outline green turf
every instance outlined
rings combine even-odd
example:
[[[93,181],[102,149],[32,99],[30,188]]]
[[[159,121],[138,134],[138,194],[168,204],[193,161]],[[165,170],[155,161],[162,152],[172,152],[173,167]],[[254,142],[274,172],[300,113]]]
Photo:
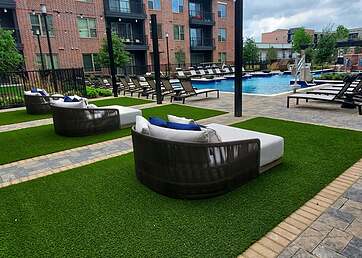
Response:
[[[53,125],[44,125],[46,126],[41,126],[0,133],[0,141],[1,145],[0,152],[0,164],[2,164],[46,154],[86,145],[130,135],[130,129],[124,129],[92,136],[80,137],[66,137],[55,134]],[[171,114],[179,116],[185,116],[197,120],[223,114],[224,112],[213,110],[197,108],[181,105],[171,104],[173,105],[168,105],[144,109],[142,110],[144,117],[155,116],[165,118],[167,114]]]
[[[283,163],[265,174],[232,192],[212,199],[191,201],[170,199],[153,192],[142,185],[135,179],[133,158],[132,154],[115,158],[47,177],[0,189],[0,256],[9,257],[98,256],[151,257],[235,257],[304,203],[362,156],[362,132],[357,132],[262,118],[258,118],[236,125],[241,127],[279,135],[285,137],[285,154]]]
[[[43,119],[52,117],[51,116],[51,114],[35,115],[31,115],[27,114],[25,110],[16,110],[18,111],[1,112],[0,115],[0,126],[5,125],[24,122]],[[114,105],[131,106],[144,104],[152,102],[153,101],[148,100],[132,98],[128,97],[121,97],[117,98],[113,98],[100,100],[90,100],[89,102],[98,106],[101,107],[101,106]]]
[[[105,106],[114,105],[129,106],[140,105],[149,103],[153,102],[151,100],[139,99],[128,97],[120,97],[116,98],[112,98],[100,100],[89,100],[89,102],[96,105],[100,107]]]

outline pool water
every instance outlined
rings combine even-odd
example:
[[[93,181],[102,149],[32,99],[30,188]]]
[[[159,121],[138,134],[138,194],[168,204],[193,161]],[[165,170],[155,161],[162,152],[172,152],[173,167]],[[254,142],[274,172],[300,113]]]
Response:
[[[242,89],[243,93],[247,93],[269,95],[276,94],[291,91],[290,82],[292,80],[294,80],[294,77],[290,75],[272,75],[274,76],[262,77],[252,77],[247,79],[243,79],[243,87]],[[218,89],[225,92],[234,92],[234,78],[223,80],[215,82],[193,82],[193,86],[199,89],[203,89],[207,88]]]

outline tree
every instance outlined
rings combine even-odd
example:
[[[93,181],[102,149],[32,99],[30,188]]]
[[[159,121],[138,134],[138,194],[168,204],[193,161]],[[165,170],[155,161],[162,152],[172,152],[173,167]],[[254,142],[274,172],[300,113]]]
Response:
[[[112,35],[112,39],[114,58],[115,65],[118,67],[122,67],[129,63],[130,59],[129,52],[126,51],[123,43],[122,42],[120,38],[117,34],[113,33]],[[108,44],[106,39],[103,39],[102,45],[96,59],[96,63],[102,66],[106,67],[110,65],[109,55],[108,50]]]
[[[313,59],[314,61],[314,49],[310,47],[309,46],[306,50],[305,48],[305,55],[306,61],[307,63],[311,63],[312,61]]]
[[[296,52],[300,53],[300,51],[304,48],[308,47],[312,42],[312,36],[306,32],[304,28],[299,28],[294,32],[292,46],[294,52]]]
[[[277,50],[273,47],[269,48],[267,51],[266,58],[268,63],[270,64],[275,61],[277,60]]]
[[[13,71],[19,69],[23,63],[23,58],[22,56],[16,47],[15,39],[14,38],[11,31],[2,29],[0,27],[0,72]]]
[[[180,66],[185,64],[185,54],[183,50],[181,49],[176,52],[175,53],[175,57],[177,65]]]
[[[244,63],[248,63],[253,65],[259,61],[259,49],[258,49],[254,39],[250,38],[247,38],[245,42],[245,44],[243,48],[243,55]]]
[[[336,40],[343,40],[348,39],[349,35],[349,30],[345,27],[343,25],[339,25],[336,30],[335,36],[336,34]]]
[[[317,64],[331,63],[335,58],[336,54],[336,34],[332,32],[332,28],[328,27],[323,30],[323,31],[322,35],[317,45],[315,52],[315,60]]]

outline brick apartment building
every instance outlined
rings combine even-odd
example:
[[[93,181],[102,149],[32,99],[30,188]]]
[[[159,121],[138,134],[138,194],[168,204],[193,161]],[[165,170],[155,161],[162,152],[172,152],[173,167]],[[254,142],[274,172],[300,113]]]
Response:
[[[166,47],[166,36],[168,36],[169,43],[170,63],[174,64],[182,60],[186,63],[191,63],[195,64],[205,62],[232,61],[234,56],[233,48],[234,0],[228,0],[88,0],[16,0],[0,0],[0,27],[5,27],[14,31],[19,49],[23,52],[27,71],[40,68],[40,51],[35,33],[38,29],[41,34],[40,40],[46,66],[50,68],[50,60],[43,19],[40,15],[40,4],[46,4],[48,16],[48,22],[51,39],[51,44],[56,67],[61,68],[79,67],[84,66],[87,71],[97,70],[94,58],[98,51],[105,36],[106,23],[110,23],[112,30],[120,36],[131,56],[131,65],[139,67],[152,64],[152,49],[150,27],[150,14],[157,14],[158,23],[160,58],[161,64],[167,64]]]
[[[290,29],[278,29],[271,32],[262,33],[262,43],[277,44],[285,44],[292,43],[293,39],[293,36],[296,30],[300,29],[298,28],[292,28]],[[315,34],[315,31],[310,29],[306,29],[304,30],[314,38]]]

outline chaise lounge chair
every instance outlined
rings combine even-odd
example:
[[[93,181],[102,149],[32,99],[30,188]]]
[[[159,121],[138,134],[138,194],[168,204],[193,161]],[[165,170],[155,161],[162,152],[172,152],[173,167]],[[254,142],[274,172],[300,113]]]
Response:
[[[304,99],[308,102],[310,100],[314,100],[334,103],[338,103],[344,105],[342,106],[357,107],[360,115],[362,115],[362,103],[355,100],[354,96],[347,93],[347,91],[351,85],[352,83],[356,78],[356,76],[352,76],[348,78],[347,78],[345,84],[336,95],[319,94],[297,93],[287,96],[287,108],[289,108],[290,104],[290,99],[296,99],[296,105],[298,105],[300,99]]]
[[[191,79],[187,78],[180,78],[180,82],[184,92],[178,95],[174,94],[175,95],[171,95],[171,103],[175,98],[180,99],[182,99],[184,105],[185,101],[185,99],[192,96],[196,96],[201,94],[205,94],[207,99],[208,95],[208,93],[212,92],[216,92],[217,94],[217,98],[219,98],[220,94],[219,95],[219,90],[215,89],[197,89],[193,88]]]

